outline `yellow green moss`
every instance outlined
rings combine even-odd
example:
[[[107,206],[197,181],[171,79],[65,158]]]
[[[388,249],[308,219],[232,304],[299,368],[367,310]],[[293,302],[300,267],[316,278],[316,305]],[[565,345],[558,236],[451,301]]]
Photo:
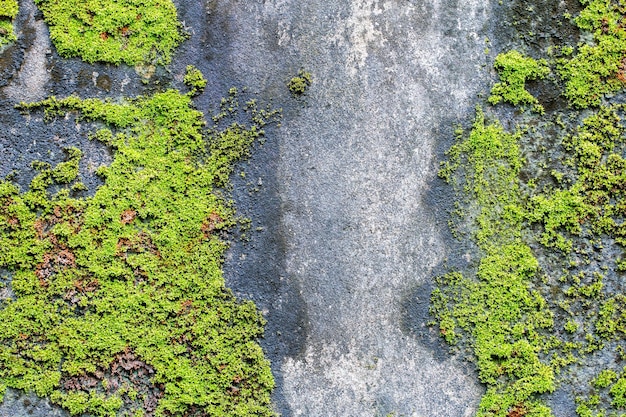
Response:
[[[199,94],[203,91],[207,84],[207,81],[204,77],[200,70],[193,66],[189,64],[186,68],[186,71],[183,82],[191,89],[191,94]]]
[[[297,76],[294,77],[289,81],[288,86],[290,92],[296,96],[299,96],[304,94],[312,83],[312,77],[311,73],[300,69]]]
[[[35,0],[50,28],[50,37],[62,57],[79,57],[88,62],[104,62],[116,64],[124,63],[131,66],[146,63],[166,64],[170,62],[174,50],[184,39],[181,26],[177,19],[176,8],[171,0]]]
[[[454,178],[463,177],[463,183],[455,185],[464,193],[468,205],[466,215],[475,227],[474,239],[483,253],[474,276],[453,272],[436,279],[437,285],[431,296],[431,312],[440,323],[440,331],[448,342],[461,341],[471,349],[476,361],[479,379],[489,387],[480,404],[477,416],[507,417],[513,407],[521,407],[528,415],[550,416],[549,409],[535,398],[538,394],[554,391],[554,370],[539,359],[546,340],[541,330],[553,328],[552,316],[541,294],[530,289],[530,283],[536,278],[538,263],[530,249],[521,239],[523,206],[518,183],[518,177],[522,162],[518,141],[521,135],[507,133],[498,122],[486,123],[483,111],[479,109],[471,132],[450,148],[448,162],[444,163],[440,175],[450,181]]]
[[[577,48],[577,53],[572,57],[563,57],[559,62],[559,72],[566,83],[564,93],[574,107],[583,108],[599,105],[604,95],[621,90],[626,82],[626,64],[624,60],[626,53],[626,31],[622,24],[626,11],[626,7],[620,1],[602,0],[580,0],[585,7],[574,21],[582,30],[593,34],[593,41],[580,43]]]
[[[560,55],[551,62],[531,59],[514,50],[499,55],[494,65],[500,77],[488,100],[492,105],[505,101],[517,106],[532,105],[536,113],[520,113],[529,127],[507,133],[496,119],[490,123],[479,108],[471,133],[460,135],[443,164],[439,175],[456,188],[458,198],[454,214],[462,221],[452,223],[457,230],[468,231],[479,255],[475,265],[462,272],[454,271],[437,278],[431,299],[431,310],[444,340],[472,353],[480,380],[488,387],[477,412],[477,416],[552,416],[550,408],[540,400],[556,388],[556,375],[564,368],[584,363],[591,353],[614,354],[616,360],[625,360],[626,324],[626,296],[620,292],[620,273],[626,270],[626,160],[625,121],[626,106],[609,95],[622,92],[626,81],[626,34],[622,23],[626,8],[620,1],[583,0],[584,8],[575,21],[582,30],[593,33],[593,42],[558,49]],[[626,409],[626,372],[615,369],[599,369],[587,387],[577,386],[576,413],[581,417],[610,417]],[[570,125],[559,118],[546,117],[537,100],[525,88],[526,81],[545,77],[552,70],[561,76],[563,95],[569,99]],[[604,256],[604,245],[610,245],[610,256]],[[615,249],[623,251],[622,256],[613,256]],[[550,132],[543,138],[537,131]],[[528,164],[521,155],[531,157]],[[549,146],[552,154],[544,154]]]
[[[77,197],[71,187],[77,184],[81,152],[73,147],[67,150],[66,161],[54,167],[43,163],[33,164],[39,172],[25,193],[8,181],[0,181],[0,245],[7,249],[0,253],[0,267],[9,274],[2,277],[14,293],[0,312],[0,386],[35,392],[66,408],[73,416],[85,413],[99,416],[140,415],[145,411],[156,416],[174,415],[271,416],[270,392],[274,385],[269,365],[256,341],[262,334],[264,320],[251,302],[239,302],[225,286],[221,268],[227,244],[224,233],[235,224],[233,207],[216,188],[226,185],[234,162],[247,155],[252,142],[261,135],[267,114],[251,108],[256,123],[250,127],[234,124],[222,130],[210,130],[208,143],[203,137],[204,118],[191,104],[190,97],[172,90],[119,103],[74,97],[59,99],[52,97],[38,103],[21,105],[25,112],[43,108],[48,119],[74,112],[80,118],[105,124],[92,137],[114,149],[114,162],[97,170],[104,182],[91,197]]]
[[[0,0],[0,47],[1,47],[17,40],[13,27],[13,19],[17,16],[18,10],[18,4],[16,0]]]
[[[498,72],[500,81],[493,86],[489,100],[490,104],[496,104],[503,101],[514,105],[527,104],[533,106],[533,110],[540,113],[544,110],[535,97],[530,94],[525,88],[526,82],[530,80],[542,79],[550,73],[546,60],[536,60],[530,57],[526,57],[516,50],[512,50],[508,52],[500,54],[495,58],[494,67]]]

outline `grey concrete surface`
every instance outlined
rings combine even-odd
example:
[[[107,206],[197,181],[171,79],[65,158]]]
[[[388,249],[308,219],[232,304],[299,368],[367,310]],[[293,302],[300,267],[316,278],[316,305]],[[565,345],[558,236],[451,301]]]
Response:
[[[287,273],[300,282],[309,320],[309,332],[304,355],[286,360],[282,366],[285,395],[294,416],[369,416],[393,414],[410,416],[471,416],[480,392],[473,378],[454,359],[438,363],[430,352],[401,330],[401,297],[413,286],[431,278],[432,268],[444,258],[445,250],[423,197],[434,172],[434,147],[442,124],[452,124],[454,116],[465,115],[475,93],[477,67],[482,61],[483,40],[478,33],[487,16],[481,2],[460,2],[454,5],[437,2],[417,4],[392,2],[354,1],[347,7],[330,11],[328,5],[318,4],[318,18],[298,20],[308,26],[335,23],[321,38],[295,39],[299,44],[315,43],[321,46],[319,56],[306,56],[316,78],[306,112],[284,127],[281,157],[284,211],[283,224],[287,232]],[[280,35],[288,37],[289,28]]]
[[[225,265],[227,282],[241,298],[254,299],[268,321],[263,346],[271,360],[277,383],[273,401],[282,416],[385,416],[456,417],[472,415],[483,391],[471,367],[459,358],[450,356],[425,327],[430,284],[434,271],[448,254],[445,209],[450,207],[433,192],[438,157],[451,141],[453,124],[470,120],[476,96],[485,87],[489,73],[482,67],[490,61],[484,52],[486,39],[493,27],[491,3],[478,0],[355,0],[340,2],[329,0],[294,1],[180,0],[178,13],[192,35],[175,56],[173,65],[157,74],[162,85],[180,86],[185,65],[196,64],[210,80],[206,93],[197,99],[197,106],[208,113],[231,86],[249,86],[262,102],[270,101],[285,111],[281,127],[269,130],[266,144],[258,147],[246,170],[246,179],[236,180],[234,196],[243,214],[253,218],[253,231],[250,243],[235,243]],[[45,30],[27,6],[21,13],[24,28],[29,29],[20,45],[24,57],[0,95],[5,106],[19,99],[35,99],[46,93],[119,97],[160,87],[151,84],[144,88],[131,69],[60,60],[55,52],[43,54]],[[45,159],[45,149],[59,150],[50,129],[37,119],[19,139],[0,132],[3,157],[0,174],[26,169],[31,159]],[[304,98],[292,98],[285,85],[301,67],[313,73],[313,84]],[[1,121],[18,136],[25,120],[15,112],[7,112]],[[20,400],[0,406],[0,416],[19,415]],[[83,135],[62,131],[66,142],[89,146]],[[106,150],[91,146],[85,157],[106,162]],[[27,158],[20,154],[36,132],[42,136]],[[106,89],[96,79],[106,76]],[[24,185],[29,175],[17,176]],[[42,80],[42,61],[47,71]]]
[[[0,416],[5,417],[31,417],[35,416],[48,417],[69,417],[68,412],[50,403],[48,399],[38,397],[34,394],[25,394],[15,390],[7,390],[2,404],[0,404]]]
[[[20,3],[21,13],[30,23],[29,28],[34,36],[32,44],[26,52],[22,64],[19,68],[17,75],[11,84],[4,90],[10,98],[16,102],[43,100],[46,96],[45,85],[48,81],[50,76],[47,70],[46,61],[46,55],[50,55],[52,46],[49,37],[49,33],[46,24],[40,19],[34,19],[38,11],[33,1],[24,1]]]
[[[308,95],[293,105],[287,104],[283,124],[268,141],[277,141],[276,191],[280,205],[273,223],[259,223],[266,229],[278,228],[284,249],[282,285],[296,288],[301,301],[298,323],[306,332],[290,355],[272,357],[278,384],[276,401],[282,415],[305,416],[448,416],[472,416],[482,391],[473,374],[460,359],[441,357],[402,325],[404,302],[424,303],[429,292],[414,291],[432,280],[433,268],[443,260],[447,250],[441,236],[446,214],[426,196],[436,171],[436,149],[451,138],[452,124],[470,119],[477,94],[484,86],[485,40],[491,15],[488,2],[430,1],[426,2],[370,1],[337,2],[320,0],[307,2],[267,1],[262,3],[214,2],[213,14],[230,17],[215,24],[215,31],[224,27],[230,48],[212,62],[220,60],[247,85],[258,86],[265,96],[284,95],[286,81],[301,67],[312,72],[314,81]],[[266,301],[254,291],[250,295],[267,314],[268,329],[286,297]],[[246,283],[235,277],[230,284],[242,294],[246,294]],[[273,341],[291,336],[268,334],[264,343],[271,349]],[[242,254],[253,253],[241,263],[253,262],[255,249],[243,249]],[[263,248],[263,237],[251,242]]]

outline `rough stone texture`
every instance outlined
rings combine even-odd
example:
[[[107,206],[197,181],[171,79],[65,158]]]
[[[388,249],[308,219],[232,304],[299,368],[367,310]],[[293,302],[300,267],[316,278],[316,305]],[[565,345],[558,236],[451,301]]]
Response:
[[[276,401],[284,416],[371,416],[391,414],[413,416],[467,416],[474,413],[481,391],[472,372],[458,359],[438,355],[416,333],[423,332],[424,321],[413,321],[414,329],[407,329],[404,323],[407,305],[422,303],[411,310],[426,309],[432,270],[447,256],[441,233],[445,228],[445,214],[426,197],[436,170],[435,155],[442,143],[450,144],[452,124],[470,119],[476,97],[489,73],[480,67],[489,60],[484,53],[490,10],[484,2],[309,1],[305,3],[268,1],[263,3],[215,2],[214,15],[229,17],[210,21],[216,31],[223,27],[230,48],[211,61],[217,68],[221,59],[246,85],[259,86],[264,96],[279,96],[281,105],[289,100],[283,97],[286,82],[301,67],[313,73],[313,84],[305,97],[286,107],[284,124],[268,141],[278,141],[276,183],[279,215],[270,218],[276,222],[258,222],[268,233],[278,233],[284,246],[284,265],[276,270],[284,277],[276,286],[296,288],[302,303],[297,305],[293,327],[303,329],[306,336],[282,358],[273,345],[292,336],[273,324],[274,317],[285,323],[285,304],[289,304],[288,290],[272,299],[250,290],[250,280],[234,277],[228,282],[243,295],[250,295],[267,314],[269,322],[265,344],[271,353],[278,382]],[[238,249],[245,258],[238,257],[243,276],[257,272],[248,262],[264,262],[257,253],[270,238],[255,236],[249,248]],[[256,201],[265,204],[263,194]]]
[[[19,15],[26,34],[19,43],[25,63],[17,62],[7,88],[0,90],[0,100],[7,111],[2,116],[0,176],[14,169],[26,173],[33,158],[58,162],[60,147],[75,144],[87,149],[82,174],[110,158],[105,149],[87,141],[84,128],[78,133],[60,121],[47,126],[35,117],[26,120],[10,108],[16,100],[41,98],[42,91],[63,95],[78,91],[81,96],[115,97],[152,91],[170,83],[180,88],[185,66],[194,63],[210,80],[205,93],[196,100],[199,108],[209,113],[231,86],[249,86],[262,102],[271,101],[285,110],[281,129],[270,129],[267,140],[244,169],[247,175],[236,182],[234,196],[242,211],[253,220],[251,242],[234,244],[226,264],[227,282],[241,298],[253,298],[268,320],[265,339],[261,343],[271,359],[277,384],[273,400],[282,416],[446,416],[472,416],[482,391],[470,365],[448,354],[426,327],[430,283],[434,272],[449,253],[445,210],[451,206],[434,190],[438,156],[451,143],[453,124],[471,120],[476,94],[484,89],[490,73],[482,67],[491,61],[485,53],[485,37],[491,34],[491,3],[477,0],[382,1],[372,0],[333,1],[329,0],[294,1],[180,0],[179,13],[192,37],[181,46],[170,69],[160,70],[146,88],[132,69],[62,60],[54,53],[41,55],[43,29],[27,5]],[[293,98],[285,85],[302,67],[312,73],[314,83],[303,98]],[[0,416],[24,415],[23,399],[6,401],[0,408]],[[20,174],[17,178],[24,186],[31,174]],[[41,58],[48,72],[42,85]],[[37,408],[32,415],[52,415]],[[93,190],[97,178],[86,182]]]
[[[14,390],[8,390],[4,397],[4,401],[0,406],[0,416],[7,417],[68,417],[69,413],[50,403],[47,399],[38,397],[34,394],[24,394]]]
[[[4,90],[10,98],[16,102],[25,101],[36,101],[45,98],[45,85],[48,81],[50,77],[46,67],[46,55],[51,54],[51,46],[48,29],[42,19],[34,19],[38,11],[35,5],[32,1],[23,1],[20,5],[22,15],[26,14],[28,19],[31,23],[30,28],[34,36],[32,45],[25,54],[22,65],[19,70],[15,81]]]

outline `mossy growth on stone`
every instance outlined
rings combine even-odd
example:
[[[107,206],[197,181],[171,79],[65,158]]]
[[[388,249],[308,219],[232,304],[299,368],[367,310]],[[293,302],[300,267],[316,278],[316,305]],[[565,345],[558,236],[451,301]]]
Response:
[[[440,175],[449,181],[462,171],[463,183],[455,183],[459,190],[466,190],[467,212],[471,222],[476,225],[474,237],[482,253],[475,276],[467,276],[457,272],[452,272],[436,279],[437,287],[431,295],[431,312],[438,322],[441,334],[450,343],[463,342],[475,355],[479,379],[489,387],[480,404],[477,416],[490,416],[507,417],[511,409],[520,407],[531,416],[550,416],[549,409],[535,396],[555,390],[555,377],[553,368],[539,360],[547,341],[543,330],[553,329],[552,315],[540,293],[530,290],[530,284],[537,274],[539,265],[530,248],[522,241],[523,202],[520,197],[518,178],[522,162],[519,146],[520,133],[506,133],[498,122],[487,123],[482,110],[478,109],[472,131],[449,149],[449,161],[443,165]]]
[[[623,155],[626,148],[624,121],[624,105],[614,105],[609,107],[602,106],[585,118],[573,132],[561,138],[561,145],[569,157],[567,164],[573,170],[567,175],[568,179],[561,187],[548,187],[530,198],[526,218],[533,226],[540,225],[536,240],[558,257],[583,258],[567,265],[562,279],[552,287],[561,299],[554,307],[581,324],[571,329],[571,337],[560,336],[563,342],[573,341],[572,349],[582,361],[587,355],[599,350],[612,350],[616,362],[624,359],[619,349],[626,341],[626,297],[621,287],[613,282],[609,290],[605,289],[605,276],[599,271],[608,271],[617,280],[625,268],[623,259],[626,254],[626,242],[624,230],[624,208],[626,204],[626,160]],[[587,397],[580,396],[577,409],[579,416],[613,415],[616,409],[626,409],[626,378],[620,378],[621,382],[608,389],[614,370],[608,369],[601,372],[591,384]],[[614,255],[609,257],[603,256],[601,241],[606,243]],[[587,246],[592,246],[598,255],[590,256]]]
[[[543,230],[540,241],[543,245],[556,248],[565,254],[572,250],[572,242],[570,236],[580,236],[586,225],[596,234],[612,236],[619,243],[626,246],[626,241],[622,236],[622,231],[620,227],[622,215],[621,208],[626,202],[626,194],[621,185],[626,183],[626,161],[622,155],[624,147],[624,128],[617,110],[623,106],[601,107],[597,112],[586,118],[576,130],[574,134],[563,138],[563,145],[570,155],[569,163],[576,169],[571,186],[563,189],[555,189],[548,194],[540,193],[532,198],[531,211],[527,216],[532,223],[541,222]]]
[[[204,77],[202,73],[199,69],[192,65],[188,65],[186,68],[186,72],[183,80],[185,84],[191,89],[191,94],[195,95],[203,92],[207,84],[207,81]]]
[[[472,239],[478,260],[460,271],[452,271],[436,279],[430,307],[440,334],[451,345],[470,352],[476,362],[479,379],[487,386],[476,415],[483,417],[553,416],[546,400],[560,381],[571,388],[572,408],[581,417],[605,417],[623,415],[626,408],[626,374],[622,363],[626,358],[626,295],[622,279],[626,264],[626,104],[620,101],[625,85],[621,74],[626,57],[626,49],[621,46],[626,8],[621,2],[584,0],[585,7],[575,21],[581,29],[592,33],[594,42],[580,45],[577,50],[564,46],[556,49],[560,54],[551,61],[535,60],[513,51],[498,55],[495,66],[501,76],[488,101],[493,104],[504,101],[520,107],[516,113],[505,112],[508,124],[519,126],[508,132],[498,120],[499,107],[487,107],[491,122],[479,108],[471,132],[459,135],[439,173],[457,191],[453,227]],[[536,99],[525,90],[525,81],[546,76],[550,70],[562,76],[553,83],[569,101],[567,109],[551,109],[547,116]],[[533,104],[535,112],[523,111]]]
[[[16,0],[0,0],[0,48],[16,40],[17,39],[13,28],[13,20],[16,16],[18,12],[18,4]]]
[[[288,83],[288,87],[291,93],[296,96],[299,96],[304,94],[312,83],[312,77],[311,73],[304,70],[300,70],[297,76],[293,77]]]
[[[576,411],[579,417],[609,417],[619,415],[615,412],[609,412],[601,406],[605,402],[610,404],[612,408],[620,410],[626,409],[626,369],[623,369],[619,374],[611,369],[607,369],[600,372],[593,382],[596,393],[586,398],[582,397],[577,398],[578,405]]]
[[[620,91],[626,83],[626,63],[623,59],[626,55],[626,30],[623,25],[623,20],[626,13],[626,7],[622,2],[601,0],[585,0],[580,2],[586,6],[575,20],[580,29],[593,34],[593,41],[580,43],[577,48],[577,53],[570,57],[563,57],[559,62],[559,73],[566,82],[564,93],[574,107],[581,108],[600,105],[602,99],[605,94]]]
[[[78,57],[87,62],[105,62],[115,64],[124,63],[131,66],[148,63],[165,64],[170,62],[174,50],[184,38],[181,26],[177,18],[176,8],[171,0],[35,0],[50,28],[50,37],[62,57]]]
[[[496,104],[503,101],[515,105],[532,105],[534,111],[541,113],[544,110],[535,97],[526,90],[525,85],[527,81],[531,80],[542,79],[551,72],[545,60],[537,60],[526,56],[515,50],[497,55],[494,66],[498,73],[500,81],[493,86],[489,100],[490,104]]]
[[[91,197],[77,197],[84,188],[78,177],[81,151],[75,148],[66,149],[66,161],[54,166],[39,161],[32,166],[39,172],[25,192],[7,180],[0,182],[0,265],[2,282],[12,295],[4,300],[0,315],[0,388],[22,389],[48,398],[74,415],[116,416],[271,416],[270,393],[274,383],[269,364],[256,340],[262,335],[264,321],[252,302],[241,302],[226,288],[221,270],[229,230],[236,222],[233,204],[218,190],[226,187],[235,162],[248,155],[251,144],[263,134],[262,127],[274,115],[250,106],[252,125],[232,124],[225,128],[205,130],[202,114],[192,107],[191,94],[169,91],[117,103],[73,96],[62,99],[51,97],[41,102],[20,105],[24,111],[44,110],[47,119],[73,114],[81,119],[101,124],[92,138],[111,147],[114,153],[112,164],[97,169],[104,182]]]

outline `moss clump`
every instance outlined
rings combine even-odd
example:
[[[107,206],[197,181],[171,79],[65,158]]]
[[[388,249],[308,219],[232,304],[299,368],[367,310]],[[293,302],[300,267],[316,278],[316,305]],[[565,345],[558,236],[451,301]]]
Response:
[[[46,21],[50,27],[50,37],[62,57],[79,57],[88,62],[104,62],[116,64],[124,63],[130,66],[145,63],[166,64],[170,62],[173,51],[183,40],[181,26],[177,19],[176,9],[171,0],[36,0],[35,2],[42,12]]]
[[[480,379],[489,389],[481,401],[477,415],[506,417],[512,408],[519,407],[532,416],[550,416],[549,409],[534,398],[539,394],[554,391],[554,370],[539,359],[545,343],[541,330],[553,328],[552,315],[541,295],[529,287],[538,270],[538,263],[530,249],[521,239],[523,205],[520,195],[518,177],[522,162],[518,142],[520,135],[507,133],[498,123],[486,124],[483,112],[479,108],[471,133],[450,148],[449,161],[443,165],[440,175],[450,181],[454,178],[464,178],[463,184],[457,184],[458,190],[465,190],[468,204],[468,216],[476,226],[474,238],[483,254],[474,276],[465,276],[455,271],[437,279],[438,286],[431,295],[431,312],[440,324],[440,331],[448,342],[463,341],[472,351],[475,357]]]
[[[4,17],[13,18],[17,15],[18,11],[18,5],[17,1],[13,0],[0,0],[0,16]]]
[[[597,388],[605,388],[609,387],[614,380],[617,379],[617,374],[612,370],[605,370],[601,372],[600,373],[593,383]]]
[[[579,44],[577,53],[571,58],[562,58],[559,63],[559,73],[566,82],[564,94],[576,108],[585,108],[591,106],[598,106],[605,94],[618,91],[623,88],[626,81],[626,64],[623,60],[626,56],[626,31],[622,24],[626,12],[626,8],[621,2],[600,0],[585,0],[580,2],[586,6],[575,20],[580,29],[593,34],[593,42]]]
[[[186,67],[186,71],[183,82],[190,88],[193,95],[202,93],[207,84],[207,81],[204,77],[201,71],[191,64]]]
[[[0,47],[1,47],[15,41],[17,39],[14,32],[13,27],[12,21],[16,16],[18,12],[18,4],[16,0],[0,0]]]
[[[510,116],[528,124],[512,133],[506,132],[497,120],[488,124],[480,109],[470,133],[459,138],[449,151],[439,175],[457,188],[456,214],[463,220],[455,224],[456,230],[468,231],[480,257],[476,263],[462,272],[454,271],[436,279],[430,307],[443,338],[449,343],[469,350],[476,361],[479,379],[488,386],[477,411],[477,416],[551,416],[551,410],[539,399],[556,388],[556,375],[565,367],[576,376],[562,375],[564,381],[575,383],[576,413],[581,417],[618,416],[618,411],[626,409],[626,373],[608,369],[586,373],[585,361],[591,354],[613,356],[616,362],[626,360],[626,303],[622,274],[626,267],[626,105],[613,98],[608,106],[605,94],[623,91],[626,54],[623,20],[626,12],[623,2],[584,0],[585,8],[575,21],[581,29],[593,33],[594,42],[574,48],[558,48],[561,55],[550,62],[530,59],[515,51],[500,54],[494,63],[501,80],[494,87],[488,102],[495,104],[504,101],[520,106],[531,104],[538,115],[525,112]],[[544,78],[553,68],[562,76],[563,93],[569,100],[567,124],[560,115],[545,116],[537,100],[524,89],[526,80]]]
[[[311,84],[312,82],[312,77],[311,73],[300,69],[297,76],[293,77],[288,83],[288,87],[291,93],[297,96],[303,95]]]
[[[550,73],[546,60],[536,60],[530,57],[526,57],[516,50],[513,50],[506,53],[499,54],[495,60],[494,67],[498,72],[500,81],[493,86],[489,100],[490,104],[496,104],[503,101],[514,105],[527,104],[532,105],[534,110],[538,112],[542,112],[543,108],[538,102],[536,98],[529,93],[525,88],[525,83],[529,80],[542,79]]]
[[[0,386],[32,391],[67,409],[71,414],[114,415],[188,415],[271,416],[270,392],[274,384],[268,363],[255,339],[262,335],[264,321],[251,302],[238,302],[224,284],[221,267],[227,243],[223,238],[235,221],[233,206],[215,189],[226,185],[234,162],[248,154],[251,143],[261,135],[266,113],[252,109],[256,123],[249,128],[236,123],[222,130],[210,130],[208,145],[203,136],[203,115],[191,107],[190,96],[171,91],[116,103],[72,96],[64,99],[51,98],[21,107],[27,111],[42,107],[49,118],[75,111],[81,118],[105,124],[92,137],[114,149],[113,163],[98,170],[105,183],[89,198],[74,197],[73,186],[77,184],[81,151],[68,148],[66,161],[54,167],[36,162],[38,173],[25,193],[8,181],[0,182],[0,244],[4,249],[0,254],[0,267],[9,274],[2,277],[14,294],[0,311]]]

